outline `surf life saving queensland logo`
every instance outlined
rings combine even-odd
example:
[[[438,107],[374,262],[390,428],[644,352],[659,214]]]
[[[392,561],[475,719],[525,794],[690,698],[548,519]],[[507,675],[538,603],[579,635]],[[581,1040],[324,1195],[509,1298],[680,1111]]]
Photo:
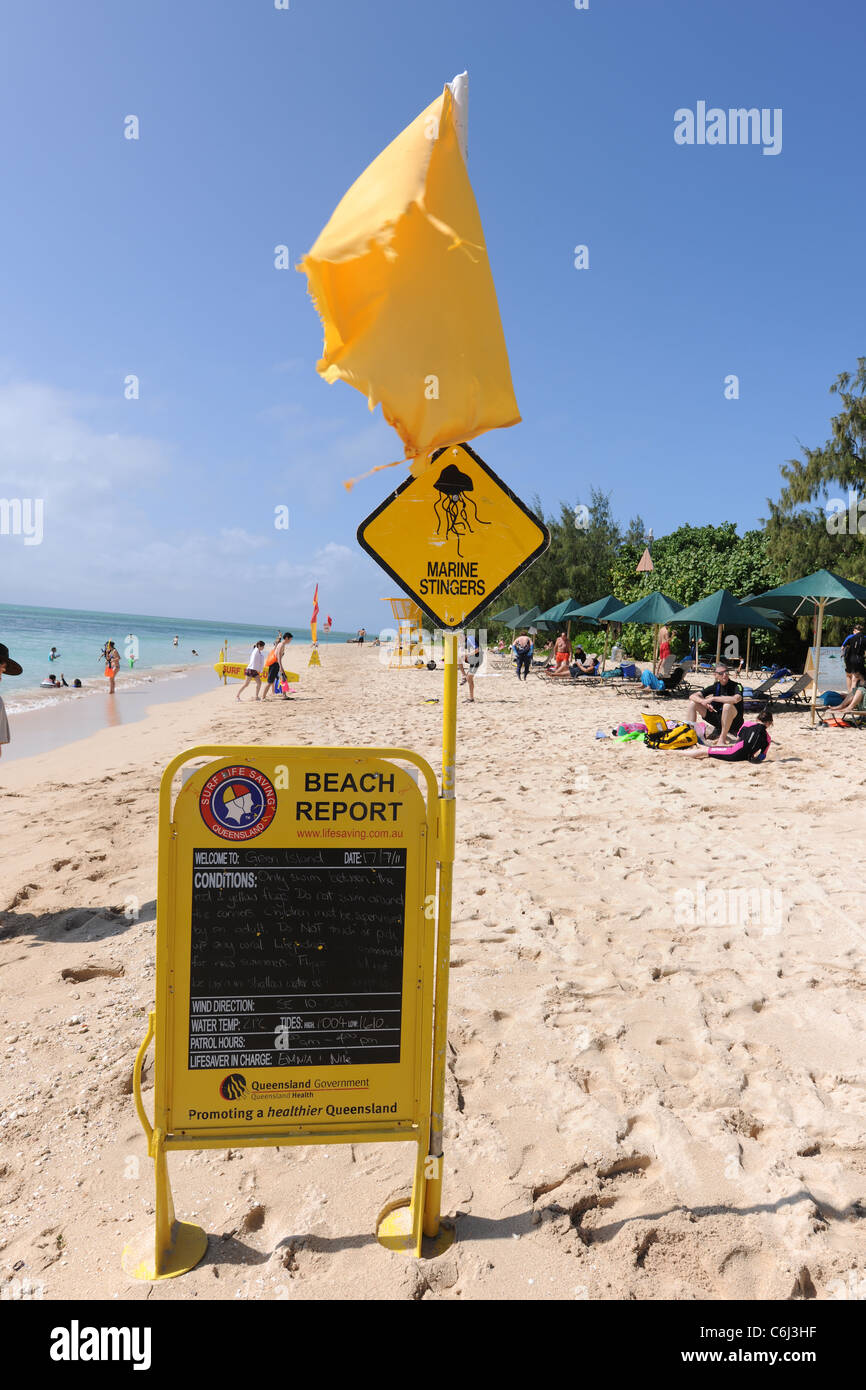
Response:
[[[209,778],[202,789],[199,802],[201,816],[208,828],[219,837],[235,842],[253,839],[267,829],[274,817],[277,807],[276,791],[267,776],[258,770],[247,766],[234,766],[220,769]]]

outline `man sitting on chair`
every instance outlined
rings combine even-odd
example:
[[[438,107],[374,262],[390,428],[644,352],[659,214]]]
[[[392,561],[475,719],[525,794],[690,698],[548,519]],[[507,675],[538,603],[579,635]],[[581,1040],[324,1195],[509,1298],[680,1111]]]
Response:
[[[734,740],[729,736],[738,732],[743,723],[742,687],[730,679],[727,667],[720,664],[715,667],[715,682],[690,698],[685,717],[687,722],[693,723],[701,719],[715,730],[716,738],[706,740],[710,744],[725,744]]]

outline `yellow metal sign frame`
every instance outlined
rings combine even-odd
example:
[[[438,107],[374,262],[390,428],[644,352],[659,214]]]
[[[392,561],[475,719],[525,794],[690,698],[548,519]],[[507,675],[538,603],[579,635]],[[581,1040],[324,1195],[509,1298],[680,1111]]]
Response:
[[[439,1231],[442,1173],[442,1114],[444,1090],[451,875],[454,847],[453,745],[451,741],[450,779],[444,774],[441,798],[431,766],[410,750],[398,748],[290,748],[275,746],[200,746],[180,754],[165,768],[160,787],[156,1004],[134,1066],[134,1099],[155,1168],[156,1194],[155,1227],[124,1250],[124,1269],[135,1277],[152,1280],[173,1277],[192,1268],[204,1255],[208,1238],[199,1227],[176,1221],[168,1176],[167,1153],[177,1149],[377,1142],[415,1142],[416,1158],[410,1204],[393,1203],[379,1215],[378,1237],[388,1248],[420,1256],[422,1231],[434,1237]],[[411,1039],[411,1102],[403,1094],[395,1116],[382,1121],[219,1124],[179,1122],[179,1109],[190,1096],[189,1077],[216,1079],[221,1068],[189,1072],[190,900],[193,868],[189,850],[233,843],[214,835],[199,815],[203,786],[235,769],[254,769],[273,781],[276,771],[313,765],[391,770],[399,774],[401,799],[409,809],[403,821],[406,862],[402,1036]],[[155,1038],[154,1122],[148,1119],[141,1092],[142,1067],[149,1044]],[[287,837],[285,815],[271,821],[251,843],[262,850],[283,847]],[[446,728],[456,712],[456,670],[453,651],[446,651]],[[183,767],[203,758],[209,761],[193,770],[175,797],[173,783]],[[344,844],[335,830],[328,847],[353,849],[357,841]],[[439,865],[439,911],[432,913],[437,861]],[[418,769],[418,784],[399,763]],[[257,1068],[241,1067],[247,1077],[255,1077]],[[339,1066],[327,1070],[335,1079],[343,1073]]]

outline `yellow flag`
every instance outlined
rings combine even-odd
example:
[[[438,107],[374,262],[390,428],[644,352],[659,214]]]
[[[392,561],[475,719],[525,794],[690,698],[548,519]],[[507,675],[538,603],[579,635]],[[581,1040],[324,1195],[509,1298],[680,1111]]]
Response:
[[[324,325],[324,353],[316,368],[329,383],[342,379],[366,394],[371,411],[380,402],[385,417],[402,438],[406,458],[423,460],[436,448],[467,441],[490,429],[519,423],[504,337],[480,219],[459,142],[453,93],[449,86],[373,162],[347,192],[300,266]]]

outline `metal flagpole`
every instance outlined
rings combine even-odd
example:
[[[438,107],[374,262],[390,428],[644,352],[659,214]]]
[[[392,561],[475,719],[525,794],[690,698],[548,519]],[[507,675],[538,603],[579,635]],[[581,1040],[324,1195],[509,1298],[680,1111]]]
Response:
[[[457,638],[455,633],[444,633],[445,670],[444,675],[442,770],[439,806],[439,873],[433,1049],[432,1104],[430,1141],[423,1227],[424,1234],[430,1237],[438,1235],[440,1224],[442,1181],[445,1080],[447,1063],[447,1016],[450,958],[450,944],[456,812],[457,652]]]

